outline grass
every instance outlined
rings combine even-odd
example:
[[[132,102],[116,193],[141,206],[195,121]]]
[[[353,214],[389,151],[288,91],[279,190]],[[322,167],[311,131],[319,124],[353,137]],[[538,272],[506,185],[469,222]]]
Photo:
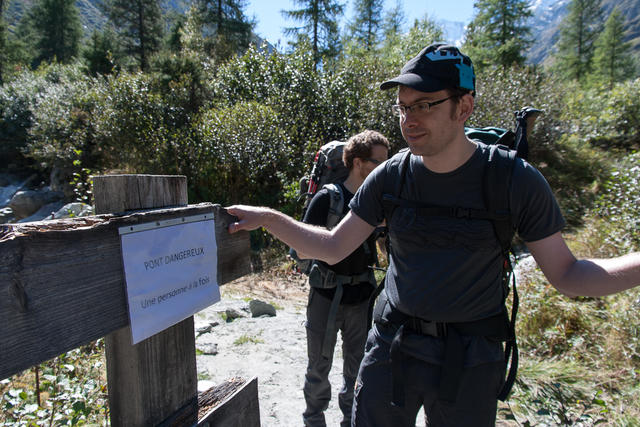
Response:
[[[197,374],[197,378],[200,382],[200,380],[211,380],[211,375],[205,372],[200,372]]]
[[[264,340],[261,339],[256,336],[252,336],[245,334],[243,334],[236,339],[233,344],[236,345],[243,345],[249,343],[257,344],[260,343],[264,343]],[[260,336],[261,332],[257,334]]]
[[[280,311],[284,310],[284,307],[275,302],[270,302],[268,303],[274,307],[276,311]]]
[[[563,296],[551,287],[538,269],[524,271],[518,285],[521,303],[517,323],[517,333],[520,351],[520,363],[517,380],[507,405],[501,405],[498,418],[524,426],[543,425],[640,425],[640,344],[640,308],[636,302],[640,296],[640,289],[633,289],[623,293],[603,298],[570,298]]]

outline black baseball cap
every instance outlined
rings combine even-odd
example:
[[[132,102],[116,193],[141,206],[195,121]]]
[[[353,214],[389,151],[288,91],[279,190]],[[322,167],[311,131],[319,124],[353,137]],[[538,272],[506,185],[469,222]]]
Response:
[[[407,86],[422,92],[435,92],[445,89],[458,88],[475,92],[475,75],[471,58],[461,53],[457,47],[443,43],[434,43],[422,49],[420,53],[405,64],[398,76],[381,84],[380,89],[385,90],[401,85]]]

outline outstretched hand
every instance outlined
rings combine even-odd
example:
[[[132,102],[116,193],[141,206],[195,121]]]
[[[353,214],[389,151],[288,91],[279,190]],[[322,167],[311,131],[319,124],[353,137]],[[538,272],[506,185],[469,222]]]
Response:
[[[265,217],[269,211],[269,208],[241,205],[235,205],[225,208],[230,215],[236,216],[239,220],[237,222],[233,222],[228,226],[228,230],[231,234],[241,230],[251,231],[264,225]]]

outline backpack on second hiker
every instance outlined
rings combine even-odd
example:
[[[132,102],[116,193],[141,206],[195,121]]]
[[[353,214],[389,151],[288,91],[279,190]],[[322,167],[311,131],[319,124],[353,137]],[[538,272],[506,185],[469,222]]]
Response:
[[[346,143],[341,141],[332,141],[325,144],[316,152],[310,172],[300,180],[300,193],[299,200],[304,200],[302,218],[304,218],[311,200],[320,189],[326,188],[330,196],[330,207],[325,227],[331,229],[342,219],[344,207],[344,198],[340,186],[336,184],[346,179],[349,171],[343,162],[342,157]],[[288,253],[296,263],[298,271],[308,275],[311,269],[313,260],[299,258],[295,250],[291,248]]]
[[[346,142],[338,141],[332,141],[323,145],[316,153],[312,165],[310,173],[300,180],[300,199],[304,199],[303,212],[303,217],[313,196],[322,188],[327,184],[333,184],[344,181],[347,178],[349,171],[343,162],[343,153]],[[337,220],[331,227],[339,222]]]
[[[343,162],[342,157],[346,143],[341,141],[332,141],[320,147],[315,155],[309,175],[304,177],[300,181],[300,199],[304,199],[303,212],[303,219],[312,199],[320,189],[325,189],[328,193],[330,198],[329,208],[325,228],[332,229],[344,216],[344,210],[345,204],[343,190],[340,184],[347,178],[349,171]],[[294,249],[290,249],[289,254],[296,262],[298,270],[303,273],[309,275],[309,282],[311,286],[322,288],[330,288],[335,287],[339,284],[356,283],[371,281],[373,275],[370,270],[355,276],[339,275],[333,273],[323,265],[309,259],[300,259]],[[374,259],[373,249],[365,242],[362,246],[365,252]]]

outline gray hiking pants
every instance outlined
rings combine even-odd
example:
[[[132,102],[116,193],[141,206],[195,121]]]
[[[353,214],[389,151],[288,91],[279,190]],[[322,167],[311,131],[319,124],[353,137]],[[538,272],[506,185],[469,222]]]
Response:
[[[331,397],[331,386],[328,379],[337,337],[337,330],[341,330],[343,360],[343,385],[338,397],[339,406],[343,414],[343,420],[340,426],[350,426],[354,388],[360,362],[363,356],[367,330],[367,320],[368,300],[356,305],[340,305],[336,315],[335,327],[329,328],[330,338],[329,359],[322,356],[322,348],[327,328],[327,322],[331,300],[317,293],[311,287],[308,300],[306,325],[307,333],[308,363],[303,390],[306,403],[306,409],[303,414],[304,425],[313,427],[320,426],[326,426],[324,412],[328,407]]]
[[[453,426],[468,426],[489,427],[495,425],[498,394],[504,382],[505,370],[505,362],[487,363],[472,367],[464,368],[456,402],[441,401],[438,397],[439,382],[441,374],[441,366],[423,361],[405,353],[403,357],[403,383],[405,399],[404,407],[392,406],[392,377],[390,357],[390,345],[380,338],[374,326],[369,333],[366,345],[366,352],[359,371],[353,410],[354,415],[353,426],[362,427],[413,427],[420,408],[423,406],[428,427]]]

